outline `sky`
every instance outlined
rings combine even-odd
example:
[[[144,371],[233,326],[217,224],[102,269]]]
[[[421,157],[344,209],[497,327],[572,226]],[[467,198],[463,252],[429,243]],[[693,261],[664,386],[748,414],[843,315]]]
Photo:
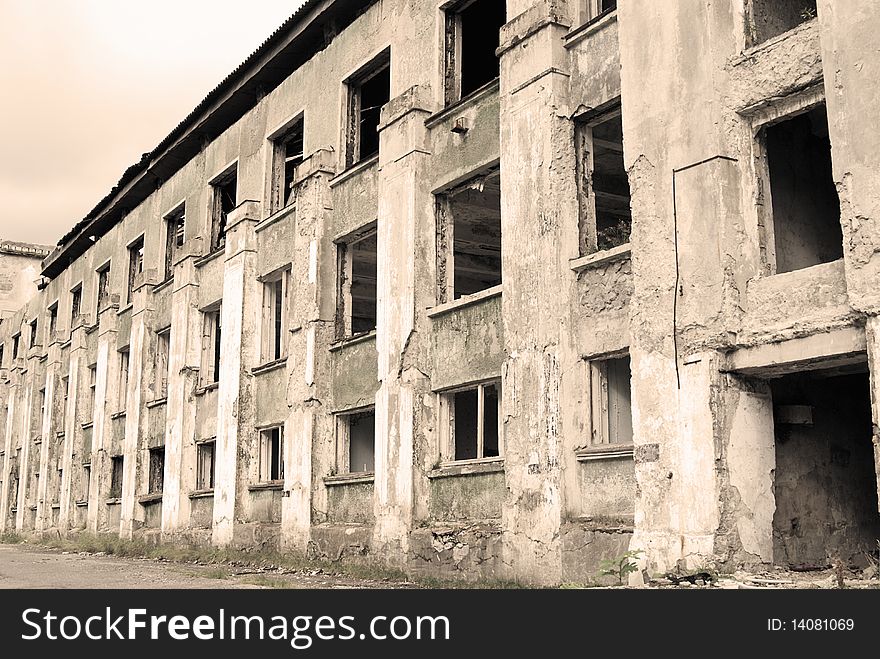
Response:
[[[0,238],[53,245],[108,193],[125,169],[153,149],[224,77],[242,62],[303,3],[297,0],[0,0]]]

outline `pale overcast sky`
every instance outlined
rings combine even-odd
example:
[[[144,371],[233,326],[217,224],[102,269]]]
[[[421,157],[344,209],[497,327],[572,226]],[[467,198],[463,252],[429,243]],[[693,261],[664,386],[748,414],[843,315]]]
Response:
[[[237,66],[303,3],[299,0],[43,0],[0,0],[0,238],[52,245],[107,194],[126,168],[153,149],[223,78]]]

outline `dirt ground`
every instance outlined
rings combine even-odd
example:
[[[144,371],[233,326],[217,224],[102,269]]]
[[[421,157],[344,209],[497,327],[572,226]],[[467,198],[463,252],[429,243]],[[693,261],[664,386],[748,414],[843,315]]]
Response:
[[[180,588],[184,589],[247,588],[343,589],[348,588],[413,588],[414,584],[407,582],[360,580],[337,575],[327,574],[320,570],[300,571],[265,570],[227,565],[207,565],[195,563],[178,563],[154,559],[124,558],[84,552],[78,553],[25,545],[0,545],[0,589],[18,588],[163,589]]]

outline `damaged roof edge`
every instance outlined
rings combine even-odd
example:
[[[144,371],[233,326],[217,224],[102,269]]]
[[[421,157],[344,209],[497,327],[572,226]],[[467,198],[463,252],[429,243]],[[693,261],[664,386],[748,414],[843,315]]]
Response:
[[[213,139],[237,121],[256,105],[258,97],[273,90],[295,70],[328,45],[333,36],[344,29],[377,0],[307,0],[302,6],[263,42],[260,47],[213,89],[151,152],[143,154],[141,160],[127,168],[115,186],[90,212],[59,240],[57,247],[42,262],[42,275],[54,279],[95,242],[202,150],[205,141]]]

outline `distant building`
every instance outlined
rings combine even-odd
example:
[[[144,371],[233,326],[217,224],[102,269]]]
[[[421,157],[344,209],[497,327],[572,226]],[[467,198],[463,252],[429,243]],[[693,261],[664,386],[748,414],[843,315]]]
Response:
[[[41,276],[41,261],[52,251],[53,247],[4,240],[0,239],[0,319],[7,318],[23,307],[25,303],[37,293],[37,282]]]

